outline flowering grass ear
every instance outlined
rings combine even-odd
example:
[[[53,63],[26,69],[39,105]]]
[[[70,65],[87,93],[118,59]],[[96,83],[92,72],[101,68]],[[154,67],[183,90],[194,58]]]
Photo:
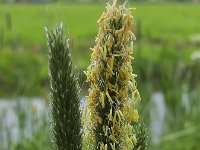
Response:
[[[136,103],[140,100],[140,96],[136,86],[135,75],[132,68],[132,61],[133,57],[131,56],[133,52],[132,45],[134,40],[136,39],[132,31],[134,24],[133,16],[131,14],[133,9],[126,9],[125,6],[117,7],[117,0],[114,0],[112,5],[108,4],[106,13],[105,11],[98,21],[99,27],[99,32],[95,41],[96,45],[92,48],[91,63],[86,72],[87,80],[90,86],[87,104],[86,117],[88,119],[86,127],[87,127],[84,137],[84,141],[86,141],[85,148],[91,150],[133,150],[137,145],[137,136],[135,131],[133,125],[138,123],[139,118],[139,114],[136,107]]]

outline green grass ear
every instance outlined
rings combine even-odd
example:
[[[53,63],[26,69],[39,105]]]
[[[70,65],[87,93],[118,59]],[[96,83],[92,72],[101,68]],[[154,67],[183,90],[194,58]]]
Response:
[[[137,123],[135,126],[136,135],[137,139],[137,142],[134,148],[132,149],[135,150],[147,150],[148,144],[148,139],[147,128],[146,128],[144,123]]]
[[[77,79],[73,71],[72,62],[70,54],[70,47],[69,40],[64,37],[63,33],[62,24],[61,26],[57,26],[55,30],[50,32],[46,29],[47,40],[49,51],[48,50],[49,62],[49,66],[50,88],[50,112],[52,131],[52,139],[54,146],[55,150],[82,150],[81,137],[81,128],[80,111],[79,107],[80,103],[79,90]]]

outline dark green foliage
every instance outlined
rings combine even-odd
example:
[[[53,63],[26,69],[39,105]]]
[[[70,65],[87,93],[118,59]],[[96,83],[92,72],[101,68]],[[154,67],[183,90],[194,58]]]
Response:
[[[14,50],[9,49],[1,50],[0,48],[0,97],[10,98],[13,97],[19,97],[23,96],[28,97],[38,97],[36,96],[42,97],[46,96],[46,92],[47,90],[45,89],[47,81],[48,72],[47,67],[47,59],[40,53],[35,52],[35,53],[28,51],[20,51],[13,49]]]
[[[81,150],[81,130],[80,111],[79,106],[80,102],[79,91],[78,83],[75,75],[72,69],[72,62],[70,54],[70,47],[67,39],[63,35],[62,25],[56,28],[54,32],[47,32],[47,36],[49,51],[49,65],[50,87],[50,94],[51,98],[50,105],[50,111],[52,130],[53,142],[55,150]]]
[[[142,123],[138,123],[135,128],[137,139],[137,143],[133,150],[147,150],[148,142],[148,137],[147,133],[146,129],[147,130],[144,123],[140,124]]]

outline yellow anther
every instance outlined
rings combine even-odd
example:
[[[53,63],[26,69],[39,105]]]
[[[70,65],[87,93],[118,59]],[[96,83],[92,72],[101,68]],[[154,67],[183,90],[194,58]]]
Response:
[[[129,55],[129,58],[133,60],[135,58]]]
[[[102,120],[99,116],[95,116],[97,117],[95,118],[97,123],[102,124]]]
[[[113,120],[113,124],[115,124],[117,122],[116,117],[117,116],[117,112],[115,111],[114,117]]]
[[[86,148],[88,150],[90,150],[90,148],[88,144]]]
[[[136,40],[136,38],[132,31],[129,31],[128,33],[131,38],[133,38],[133,40]],[[131,44],[133,43],[132,41]]]
[[[119,113],[119,111],[116,111],[118,118],[119,119],[117,123],[118,123],[119,126],[121,123],[121,117]]]
[[[114,135],[110,135],[109,138],[114,142],[117,144],[119,144],[119,142],[115,137]]]
[[[106,95],[111,103],[114,103],[108,92],[109,91],[106,91]]]
[[[108,147],[106,143],[105,146],[105,150],[108,150]]]
[[[101,92],[100,95],[100,101],[102,108],[105,108],[105,104],[104,93]]]
[[[111,107],[110,112],[108,116],[108,117],[111,122],[113,117],[112,114],[112,109]]]
[[[122,110],[118,110],[119,113],[122,118],[123,120],[124,118],[124,116],[122,112],[120,111]]]
[[[104,145],[105,144],[101,143],[100,150],[104,150]]]
[[[127,138],[126,141],[127,147],[131,148],[132,149],[134,145],[133,144],[133,143],[130,138]]]
[[[108,126],[106,126],[105,132],[105,136],[108,136]]]
[[[134,110],[134,113],[132,117],[134,122],[138,122],[139,116],[138,111],[136,110]]]
[[[110,143],[112,150],[115,150],[115,143],[111,144],[113,143]]]
[[[109,62],[109,67],[110,65],[111,70],[113,70],[114,62],[114,58],[113,55]]]
[[[112,47],[113,43],[113,39],[112,35],[109,35],[107,41],[106,45],[110,48]]]

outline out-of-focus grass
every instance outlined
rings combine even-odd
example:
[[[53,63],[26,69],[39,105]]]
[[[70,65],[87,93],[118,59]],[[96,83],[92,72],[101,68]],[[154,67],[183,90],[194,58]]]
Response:
[[[95,36],[97,32],[97,25],[96,21],[104,9],[105,5],[101,4],[86,4],[78,4],[59,4],[37,5],[18,4],[18,5],[5,5],[0,4],[0,27],[5,29],[5,41],[9,42],[16,34],[20,34],[22,37],[22,44],[45,44],[44,31],[44,26],[54,25],[55,21],[63,21],[64,26],[68,27],[68,31],[75,37],[82,40],[92,36]],[[154,37],[166,39],[170,40],[170,41],[183,39],[200,32],[199,25],[200,11],[199,13],[200,5],[196,4],[186,4],[188,3],[180,4],[139,4],[131,4],[131,7],[135,7],[137,8],[134,14],[135,18],[138,19],[142,22],[142,33],[149,34]],[[11,13],[12,23],[12,27],[11,31],[6,31],[5,14]]]
[[[46,91],[44,87],[48,87],[47,78],[48,71],[47,66],[47,57],[43,57],[43,56],[37,53],[32,53],[29,51],[17,51],[6,49],[0,51],[0,86],[1,90],[0,91],[0,97],[4,97],[16,96],[20,95],[21,96],[28,96],[45,95]]]
[[[54,26],[56,22],[64,21],[63,22],[64,25],[70,33],[75,37],[84,39],[96,33],[97,29],[96,21],[100,14],[103,9],[103,5],[97,6],[99,5],[75,5],[69,4],[57,5],[59,4],[35,5],[20,4],[16,5],[0,5],[0,27],[5,29],[5,42],[10,42],[16,34],[20,34],[22,39],[22,44],[34,44],[32,45],[39,44],[43,45],[46,44],[44,28],[44,26]],[[6,16],[7,12],[11,14],[12,23],[12,27],[11,31],[6,31]]]
[[[94,46],[94,39],[97,34],[98,29],[97,20],[104,9],[105,5],[103,4],[55,4],[33,5],[24,4],[10,5],[0,4],[0,28],[3,33],[3,43],[4,47],[8,46],[16,50],[16,46],[23,45],[24,49],[28,50],[30,49],[47,51],[43,48],[46,43],[45,39],[44,26],[53,27],[56,22],[63,21],[65,28],[72,40],[75,60],[79,60],[78,64],[83,65],[84,67],[88,65],[89,55],[89,47]],[[140,33],[143,39],[152,39],[150,43],[143,41],[147,48],[145,48],[144,53],[150,59],[156,56],[152,46],[152,42],[155,42],[158,50],[162,49],[163,43],[174,46],[176,50],[183,49],[193,49],[187,44],[187,40],[194,34],[200,33],[199,25],[200,11],[199,13],[200,5],[183,3],[185,4],[136,4],[138,3],[129,5],[132,7],[137,7],[136,11],[134,12],[135,20],[141,22]],[[11,29],[8,29],[8,18],[8,13],[11,17]],[[77,56],[77,53],[81,53],[82,57]]]
[[[164,94],[168,111],[166,122],[168,130],[161,145],[158,149],[181,149],[186,150],[199,148],[198,142],[199,136],[198,118],[199,108],[199,97],[198,95],[200,78],[199,59],[195,61],[190,59],[190,56],[193,51],[198,50],[200,46],[200,42],[192,42],[191,38],[193,35],[200,34],[200,10],[200,5],[187,3],[181,4],[154,4],[138,3],[130,5],[137,8],[134,14],[137,27],[136,35],[138,39],[135,43],[135,59],[133,63],[134,71],[138,76],[136,80],[142,97],[142,117],[148,122],[149,110],[148,106],[152,93],[157,90],[161,90]],[[63,21],[64,28],[69,34],[73,48],[72,52],[75,62],[82,71],[89,63],[90,55],[89,47],[93,46],[98,30],[97,20],[105,8],[105,4],[50,4],[46,5],[24,4],[10,5],[0,4],[0,97],[5,96],[25,95],[28,96],[43,96],[46,92],[45,87],[48,87],[47,78],[47,53],[44,26],[50,27],[54,27],[55,23]],[[181,96],[185,86],[190,98],[191,111],[188,115],[181,105]],[[184,134],[184,136],[178,137],[179,133],[183,133],[194,126],[196,134]],[[30,141],[23,147],[28,147],[33,143]]]

